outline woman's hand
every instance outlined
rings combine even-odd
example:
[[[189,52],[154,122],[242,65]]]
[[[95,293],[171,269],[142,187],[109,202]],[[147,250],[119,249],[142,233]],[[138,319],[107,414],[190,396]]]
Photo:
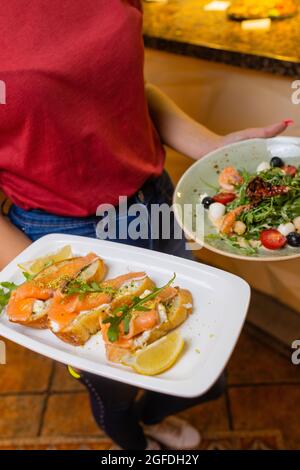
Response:
[[[267,127],[246,129],[241,131],[231,133],[225,136],[221,136],[211,131],[190,117],[181,109],[166,95],[155,86],[147,83],[145,87],[150,113],[163,143],[188,156],[195,159],[199,159],[208,153],[220,147],[233,143],[253,138],[266,138],[273,137],[285,131],[288,126],[294,122],[291,120],[285,120]]]
[[[0,215],[0,270],[2,269],[13,259],[28,246],[32,243],[29,238],[28,238],[19,230],[13,225],[3,216]]]
[[[226,145],[244,140],[255,138],[270,138],[278,135],[285,131],[289,125],[293,124],[294,120],[285,120],[278,123],[269,126],[258,128],[251,128],[231,133],[225,136],[221,136],[217,139],[218,141],[218,147]]]

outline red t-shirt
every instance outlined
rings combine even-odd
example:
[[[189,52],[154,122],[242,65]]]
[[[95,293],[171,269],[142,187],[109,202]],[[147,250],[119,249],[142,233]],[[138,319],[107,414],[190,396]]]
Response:
[[[10,0],[0,12],[1,49],[0,56],[0,79],[6,83],[6,104],[0,104],[0,187],[14,203],[25,209],[37,208],[61,215],[83,216],[95,214],[97,206],[102,203],[117,204],[119,195],[131,195],[151,176],[159,175],[162,171],[164,160],[164,150],[149,115],[144,89],[143,62],[142,18],[140,0]]]

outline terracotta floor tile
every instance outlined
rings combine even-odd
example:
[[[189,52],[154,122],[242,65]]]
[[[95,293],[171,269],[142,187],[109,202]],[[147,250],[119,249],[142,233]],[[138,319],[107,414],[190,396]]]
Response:
[[[243,384],[279,382],[300,382],[300,376],[299,369],[290,362],[289,358],[281,355],[260,341],[256,340],[254,336],[244,331],[240,338],[236,348],[229,362],[227,369],[229,384]]]
[[[181,413],[180,416],[187,420],[196,427],[200,431],[204,433],[208,431],[212,432],[215,431],[225,431],[229,429],[228,416],[224,397],[222,397],[217,400],[196,406],[186,411]]]
[[[44,402],[44,395],[39,395],[35,396],[8,396],[0,398],[0,434],[1,438],[18,437],[29,437],[37,435],[39,428],[40,419]]]
[[[89,401],[87,393],[71,394],[65,393],[67,394],[52,394],[49,398],[43,424],[42,435],[66,435],[70,436],[75,435],[94,435],[96,434],[103,435],[102,431],[99,429],[94,420],[90,410]]]
[[[0,393],[13,393],[17,392],[46,391],[52,367],[52,361],[42,356],[28,350],[12,342],[5,340],[7,349],[6,352],[6,357],[7,365],[0,365]]]
[[[51,389],[51,390],[56,391],[65,391],[84,390],[85,388],[81,383],[70,375],[65,365],[57,363],[56,362]]]
[[[234,428],[236,430],[250,430],[273,429],[279,429],[282,433],[286,449],[295,449],[300,448],[300,385],[273,386],[245,387],[233,388],[229,390],[230,402]]]

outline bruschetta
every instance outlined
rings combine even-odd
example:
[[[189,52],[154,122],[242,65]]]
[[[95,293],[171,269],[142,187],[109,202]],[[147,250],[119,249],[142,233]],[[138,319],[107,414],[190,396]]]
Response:
[[[93,335],[99,331],[101,324],[100,320],[107,310],[128,303],[133,296],[138,296],[153,289],[155,286],[154,282],[143,272],[133,272],[102,282],[99,287],[100,292],[89,292],[83,295],[79,294],[67,295],[60,291],[56,292],[48,312],[48,326],[54,334],[64,341],[77,346],[85,344],[89,339]],[[81,273],[80,280],[83,281]]]
[[[106,272],[106,267],[103,261],[95,253],[91,253],[85,256],[73,258],[55,263],[45,268],[33,278],[25,282],[12,292],[10,299],[7,306],[7,314],[10,321],[38,329],[47,328],[48,322],[47,315],[56,291],[62,289],[64,285],[76,276],[80,276],[84,279],[95,280],[98,282],[102,280]]]
[[[142,310],[133,310],[129,324],[127,333],[122,322],[120,324],[118,338],[113,341],[109,338],[110,318],[112,311],[106,311],[106,316],[101,316],[101,328],[103,339],[105,343],[107,359],[113,362],[125,362],[139,349],[157,340],[184,322],[192,311],[193,307],[193,301],[191,293],[188,290],[177,287],[167,287],[154,298],[143,304]]]

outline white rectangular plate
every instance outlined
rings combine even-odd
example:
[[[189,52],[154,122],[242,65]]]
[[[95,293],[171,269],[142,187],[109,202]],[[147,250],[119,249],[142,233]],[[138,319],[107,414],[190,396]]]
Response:
[[[176,364],[163,374],[154,377],[139,375],[129,368],[107,362],[100,333],[91,338],[84,347],[75,347],[63,342],[48,330],[36,330],[9,322],[5,313],[0,316],[0,335],[40,354],[82,370],[142,388],[177,396],[192,397],[202,394],[210,388],[222,372],[233,350],[245,320],[250,298],[250,289],[247,283],[239,277],[203,264],[156,252],[121,244],[76,236],[58,235],[48,235],[33,243],[0,273],[0,281],[9,281],[21,283],[23,279],[17,264],[36,258],[57,250],[67,244],[71,245],[75,254],[83,255],[93,251],[104,259],[109,268],[108,278],[131,271],[145,271],[160,286],[165,284],[176,271],[176,285],[189,289],[192,293],[194,300],[194,312],[180,329],[185,345],[184,352]]]

